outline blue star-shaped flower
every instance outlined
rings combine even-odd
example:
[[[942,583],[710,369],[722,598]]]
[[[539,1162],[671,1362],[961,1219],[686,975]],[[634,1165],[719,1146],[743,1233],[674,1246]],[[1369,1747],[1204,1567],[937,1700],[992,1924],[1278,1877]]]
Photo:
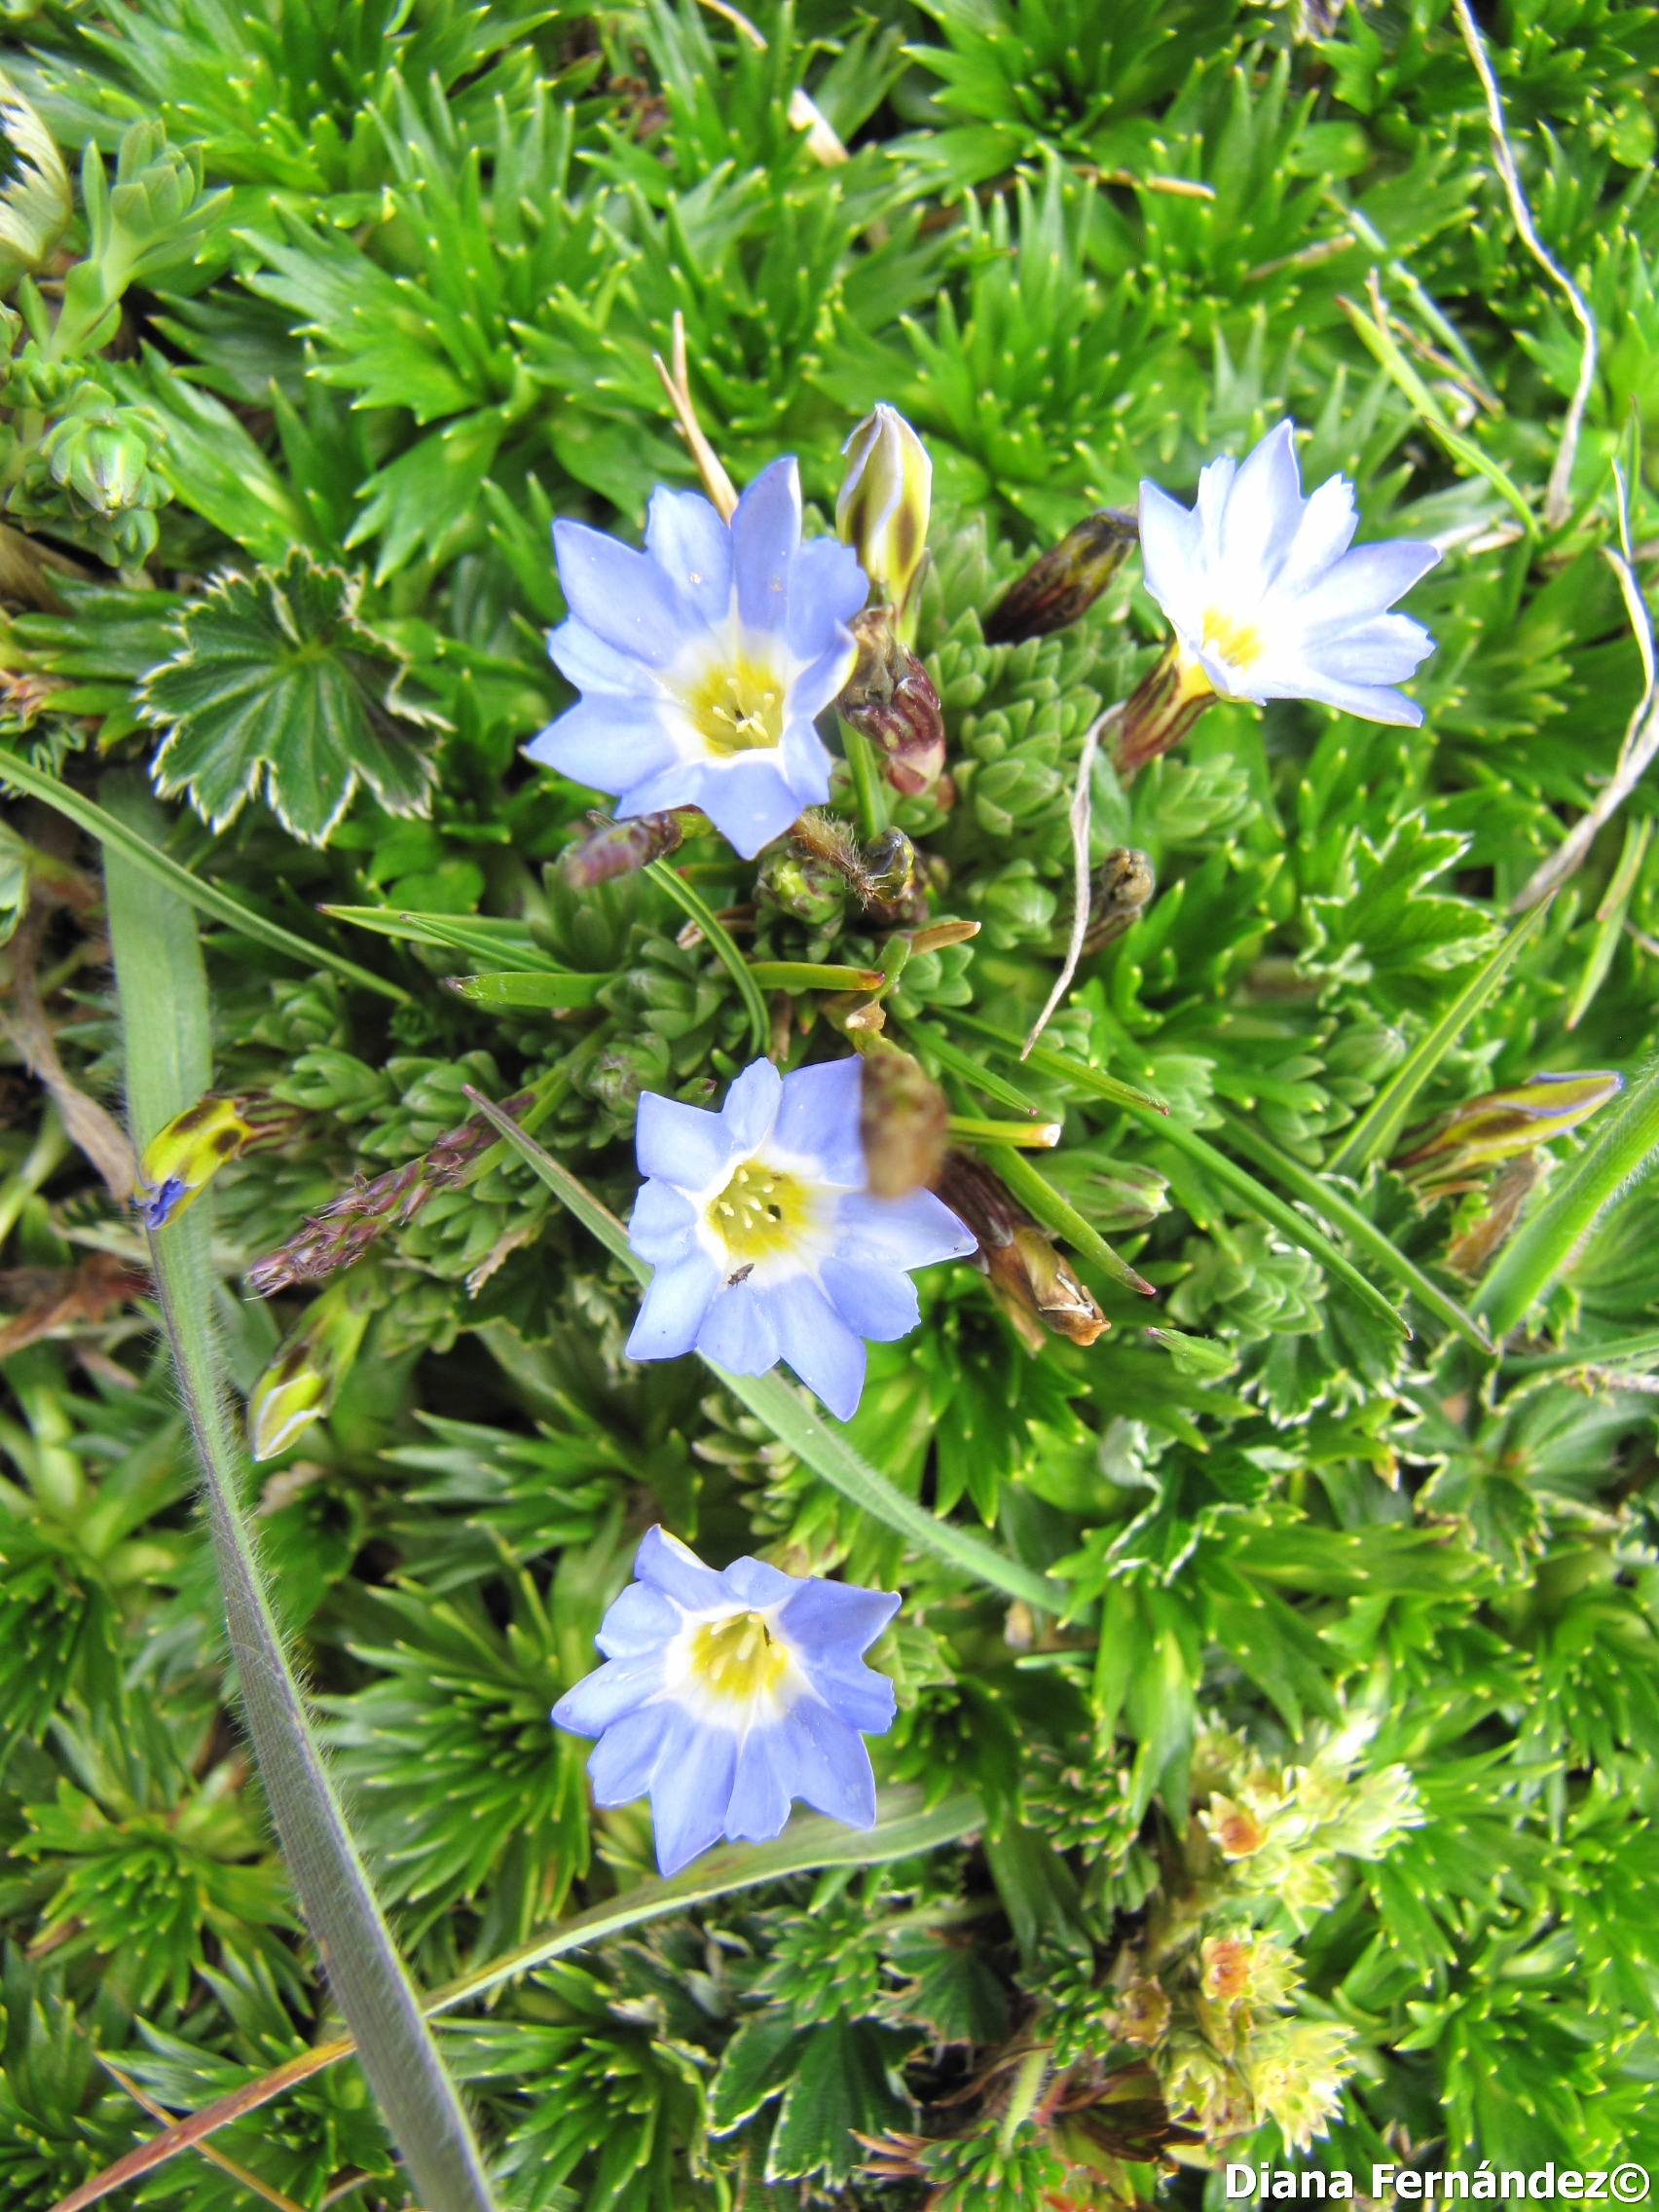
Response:
[[[896,1712],[892,1683],[863,1664],[862,1655],[900,1607],[898,1596],[820,1579],[794,1577],[749,1557],[717,1573],[659,1527],[642,1541],[634,1566],[638,1579],[610,1605],[595,1641],[607,1662],[563,1697],[552,1713],[556,1726],[600,1740],[587,1765],[597,1803],[614,1807],[649,1793],[659,1868],[670,1876],[721,1837],[761,1842],[781,1832],[795,1797],[858,1829],[873,1825],[876,1794],[862,1733],[885,1733]]]
[[[977,1241],[942,1202],[924,1189],[893,1200],[869,1196],[860,1127],[861,1062],[851,1057],[780,1077],[768,1061],[754,1062],[733,1084],[719,1115],[648,1093],[640,1099],[636,1156],[646,1180],[632,1210],[629,1244],[655,1269],[626,1349],[634,1359],[668,1358],[696,1349],[737,1374],[756,1375],[784,1360],[840,1419],[851,1419],[863,1388],[866,1341],[895,1341],[917,1323],[920,1309],[906,1270],[974,1252]]]
[[[695,804],[746,859],[788,829],[804,808],[828,798],[830,761],[813,723],[845,684],[857,652],[847,622],[865,604],[868,586],[852,550],[828,537],[802,543],[799,476],[793,456],[770,463],[741,497],[728,528],[707,498],[659,487],[650,499],[644,554],[582,525],[560,520],[554,527],[557,565],[571,615],[550,641],[551,657],[583,697],[529,745],[530,756],[593,789],[616,795],[622,817]]]

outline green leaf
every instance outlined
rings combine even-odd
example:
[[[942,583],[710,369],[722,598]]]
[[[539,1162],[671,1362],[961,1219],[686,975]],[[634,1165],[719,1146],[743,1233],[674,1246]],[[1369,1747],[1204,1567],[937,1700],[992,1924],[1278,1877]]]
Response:
[[[905,2115],[907,2108],[895,2093],[890,2078],[917,2039],[866,2020],[841,2019],[812,2030],[795,2065],[781,2107],[768,2155],[766,2173],[768,2181],[822,2176],[832,2188],[844,2184],[866,2156],[856,2135],[878,2135]]]
[[[100,841],[107,861],[113,852],[191,905],[250,940],[265,945],[310,970],[324,969],[367,990],[399,1003],[409,1003],[409,994],[399,985],[267,919],[220,888],[197,877],[93,802],[15,754],[0,752],[0,784],[11,784],[45,801]]]
[[[726,2047],[710,2091],[709,2121],[711,2132],[718,2135],[737,2128],[783,2089],[790,2079],[800,2034],[788,2010],[768,2010],[742,2022]]]
[[[165,797],[183,793],[208,827],[222,830],[261,788],[284,828],[305,843],[323,846],[349,809],[361,782],[391,816],[424,815],[429,808],[436,768],[413,740],[416,732],[442,724],[434,711],[401,696],[408,665],[396,648],[357,619],[361,581],[295,547],[282,569],[221,576],[177,618],[184,643],[173,658],[148,674],[139,691],[144,718],[166,731],[153,765],[157,788]]]

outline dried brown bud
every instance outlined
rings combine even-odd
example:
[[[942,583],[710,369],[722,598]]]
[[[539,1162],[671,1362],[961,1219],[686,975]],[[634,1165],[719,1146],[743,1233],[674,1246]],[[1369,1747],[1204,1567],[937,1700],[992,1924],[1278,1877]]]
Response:
[[[1138,517],[1130,510],[1101,509],[1087,517],[1022,573],[981,622],[986,644],[1015,644],[1052,633],[1079,619],[1102,593],[1138,538]]]
[[[873,607],[855,616],[850,626],[860,648],[850,680],[835,702],[837,712],[878,749],[888,782],[903,795],[918,795],[938,782],[945,759],[945,736],[941,705],[922,663],[896,635],[890,608]]]
[[[932,1188],[979,1240],[975,1262],[987,1276],[999,1304],[1031,1350],[1041,1349],[1045,1331],[1060,1334],[1084,1347],[1094,1343],[1110,1323],[1044,1232],[991,1169],[975,1155],[956,1150],[948,1152]]]
[[[931,1185],[942,1166],[946,1146],[948,1108],[946,1098],[911,1055],[879,1038],[866,1049],[863,1062],[860,1124],[869,1190],[880,1198],[897,1198]]]
[[[588,817],[595,826],[589,835],[561,855],[558,871],[571,889],[589,889],[614,876],[635,872],[678,850],[682,840],[682,828],[676,813],[654,813],[615,822],[596,812]]]
[[[1095,873],[1089,922],[1083,948],[1086,955],[1093,954],[1124,933],[1134,922],[1156,892],[1156,874],[1149,857],[1137,848],[1116,847],[1107,853]]]

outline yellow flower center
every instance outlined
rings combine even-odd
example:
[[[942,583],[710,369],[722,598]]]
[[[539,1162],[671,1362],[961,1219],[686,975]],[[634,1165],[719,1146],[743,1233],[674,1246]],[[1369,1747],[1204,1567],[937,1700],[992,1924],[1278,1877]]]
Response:
[[[1205,612],[1202,633],[1203,647],[1240,672],[1251,666],[1264,649],[1258,631],[1253,626],[1239,622],[1211,608]]]
[[[690,1676],[716,1695],[739,1704],[773,1690],[788,1668],[788,1655],[783,1645],[774,1639],[759,1612],[748,1611],[698,1627],[691,1640]]]
[[[747,1265],[789,1248],[806,1225],[809,1203],[806,1189],[796,1178],[752,1161],[739,1167],[709,1206],[707,1220],[733,1258]]]
[[[770,669],[741,657],[714,668],[686,692],[684,701],[701,737],[711,750],[721,756],[778,746],[782,739],[785,685]]]

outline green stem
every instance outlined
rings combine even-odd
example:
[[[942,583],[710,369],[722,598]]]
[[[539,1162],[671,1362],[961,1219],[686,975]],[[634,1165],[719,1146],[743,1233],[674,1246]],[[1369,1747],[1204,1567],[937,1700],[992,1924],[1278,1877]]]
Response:
[[[103,808],[14,754],[0,751],[0,784],[15,786],[49,804],[99,840],[107,857],[115,853],[129,866],[187,903],[240,934],[313,969],[325,969],[352,983],[402,1004],[413,1003],[409,993],[400,986],[264,918],[216,886],[202,881]]]
[[[700,928],[704,937],[734,980],[749,1014],[754,1049],[758,1056],[767,1056],[771,1041],[770,1019],[759,986],[733,940],[701,895],[676,873],[667,861],[650,862],[645,871]]]
[[[1063,1124],[1051,1122],[1008,1124],[972,1116],[952,1115],[947,1120],[947,1131],[951,1137],[1005,1149],[1031,1150],[1053,1150],[1062,1134]]]
[[[1121,1258],[1086,1218],[1066,1200],[1027,1160],[1014,1150],[1002,1149],[994,1155],[993,1164],[1012,1194],[1024,1203],[1039,1222],[1057,1233],[1121,1285],[1144,1296],[1155,1296],[1154,1287]]]
[[[196,1443],[243,1713],[283,1855],[334,1996],[359,2046],[364,2071],[426,2212],[492,2212],[492,2199],[479,2152],[375,1898],[311,1730],[300,1689],[286,1658],[241,1502],[247,1462],[229,1426],[214,1348],[209,1198],[149,1240],[151,1267],[186,1414]],[[116,846],[106,845],[107,902],[125,1044],[130,1130],[136,1150],[205,1088],[211,1072],[206,975],[189,907]],[[125,834],[137,841],[161,813],[141,791],[131,796]]]
[[[1519,1323],[1593,1226],[1602,1209],[1643,1169],[1659,1142],[1659,1063],[1653,1064],[1632,1086],[1596,1141],[1585,1150],[1559,1188],[1499,1253],[1471,1303],[1484,1315],[1494,1338],[1500,1339]]]
[[[1056,1609],[1059,1593],[1047,1576],[1005,1554],[972,1531],[941,1520],[893,1487],[775,1371],[756,1377],[732,1375],[704,1354],[699,1354],[716,1378],[809,1467],[856,1506],[959,1572],[1051,1613]],[[577,1219],[645,1285],[652,1271],[631,1251],[625,1228],[581,1183],[481,1094],[469,1088],[464,1094]]]
[[[1425,1309],[1489,1358],[1498,1349],[1464,1308],[1396,1247],[1386,1235],[1322,1178],[1279,1151],[1239,1118],[1224,1111],[1223,1119],[1233,1142],[1284,1188],[1320,1214],[1352,1244],[1375,1259]]]
[[[871,747],[863,733],[843,719],[840,724],[845,756],[851,775],[864,839],[868,844],[889,827],[879,772]]]

